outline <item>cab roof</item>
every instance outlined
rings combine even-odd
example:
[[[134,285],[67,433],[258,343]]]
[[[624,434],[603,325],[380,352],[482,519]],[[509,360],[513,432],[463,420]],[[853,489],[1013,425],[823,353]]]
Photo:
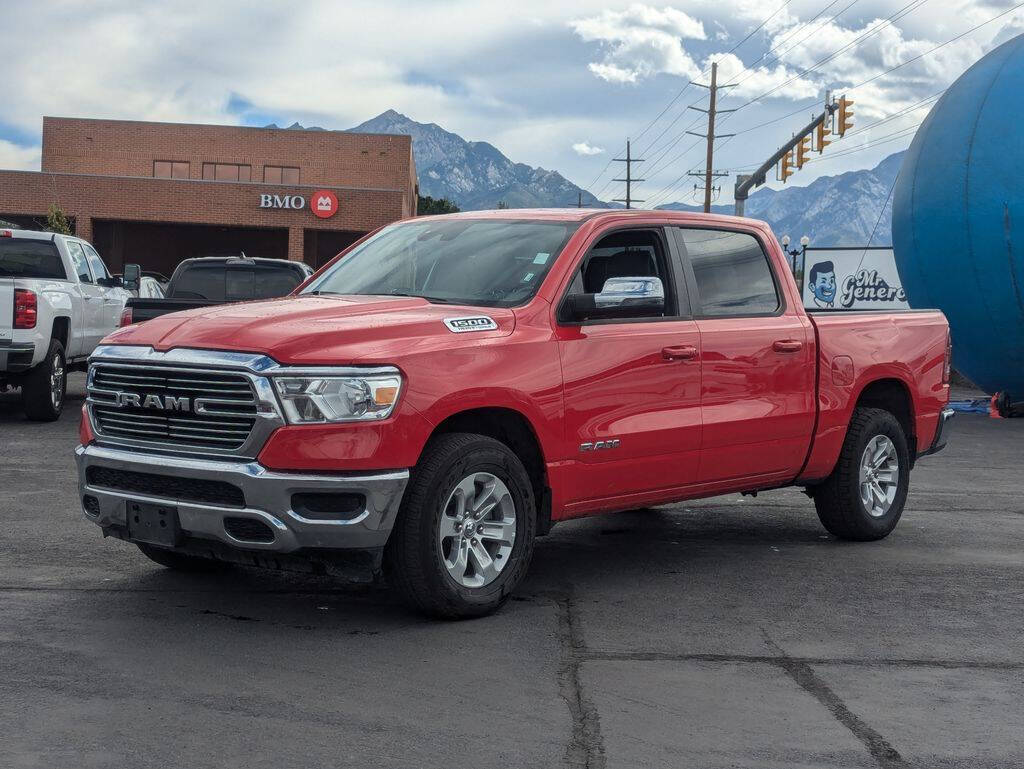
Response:
[[[606,219],[656,219],[661,221],[698,222],[730,222],[734,223],[761,224],[758,220],[721,214],[706,214],[702,212],[638,209],[552,208],[532,208],[528,209],[505,209],[470,211],[421,217],[416,217],[415,220],[446,219],[527,220],[542,221],[562,221],[571,222],[594,221],[599,222]]]

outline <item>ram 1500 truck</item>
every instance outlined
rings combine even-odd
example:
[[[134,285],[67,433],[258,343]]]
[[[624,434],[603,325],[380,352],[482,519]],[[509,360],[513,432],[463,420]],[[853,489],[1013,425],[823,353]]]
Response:
[[[950,361],[949,326],[938,311],[806,313],[778,242],[765,224],[747,219],[666,212],[569,210],[480,212],[413,219],[382,228],[325,266],[290,297],[182,312],[116,331],[92,357],[77,457],[84,514],[108,535],[135,542],[150,559],[171,568],[198,569],[225,562],[345,572],[354,567],[380,572],[413,607],[444,617],[480,615],[498,607],[523,578],[537,537],[564,519],[715,495],[796,486],[806,488],[827,531],[846,540],[876,540],[890,533],[903,513],[913,463],[943,446]]]
[[[54,233],[0,228],[0,393],[11,387],[20,387],[23,409],[30,420],[55,421],[63,411],[67,371],[72,368],[84,368],[89,355],[104,336],[116,329],[129,293],[122,288],[120,279],[111,276],[96,250],[87,242],[79,238]]]

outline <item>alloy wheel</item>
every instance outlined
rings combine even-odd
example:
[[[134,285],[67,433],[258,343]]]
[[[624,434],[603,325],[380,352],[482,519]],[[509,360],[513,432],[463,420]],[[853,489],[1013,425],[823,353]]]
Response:
[[[465,587],[480,588],[492,583],[507,565],[516,538],[517,520],[514,502],[507,486],[501,479],[490,473],[481,472],[471,474],[457,484],[447,500],[441,515],[438,535],[441,557],[448,573],[455,582]]]
[[[861,500],[866,511],[873,517],[882,517],[888,512],[897,494],[899,483],[899,463],[896,449],[891,439],[885,435],[876,435],[867,444],[862,455],[859,471],[859,485]]]

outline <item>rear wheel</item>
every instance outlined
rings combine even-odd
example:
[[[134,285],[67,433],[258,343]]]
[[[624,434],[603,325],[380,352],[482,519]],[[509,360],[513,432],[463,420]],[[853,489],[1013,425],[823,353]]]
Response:
[[[222,571],[230,568],[230,564],[214,560],[181,553],[141,543],[135,543],[142,553],[159,565],[178,571],[196,573],[206,573]]]
[[[42,362],[25,374],[22,384],[22,398],[23,408],[28,418],[34,421],[55,421],[61,416],[66,392],[66,370],[65,353],[62,343],[54,338],[50,343],[46,356]]]
[[[429,615],[445,618],[477,617],[494,611],[506,601],[525,574],[532,556],[536,523],[535,502],[529,476],[516,454],[501,442],[482,435],[453,433],[440,436],[429,444],[414,472],[385,553],[385,568],[390,584],[409,605]]]
[[[815,505],[820,521],[831,534],[844,539],[866,541],[884,538],[895,528],[902,514],[908,490],[910,461],[906,437],[900,423],[890,412],[876,408],[856,408],[837,465],[830,476],[814,490]]]

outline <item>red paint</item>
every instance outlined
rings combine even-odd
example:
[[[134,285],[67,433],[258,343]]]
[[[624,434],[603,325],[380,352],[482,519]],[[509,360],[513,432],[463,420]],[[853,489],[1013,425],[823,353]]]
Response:
[[[579,221],[579,228],[557,258],[535,298],[522,308],[500,309],[436,305],[414,298],[307,296],[221,306],[179,313],[119,330],[110,343],[151,345],[158,349],[192,347],[265,353],[286,365],[397,365],[406,383],[396,413],[382,422],[280,428],[265,445],[259,461],[276,470],[345,472],[413,467],[434,429],[448,416],[481,407],[516,411],[528,420],[545,456],[554,519],[709,495],[820,480],[834,467],[857,397],[873,382],[886,378],[904,388],[912,404],[913,436],[920,451],[929,447],[949,391],[943,380],[948,328],[942,313],[805,313],[782,251],[766,225],[750,220],[682,213],[627,211],[601,213],[554,210],[528,213],[534,218]],[[783,308],[771,317],[705,318],[565,325],[556,320],[556,307],[589,246],[609,230],[626,226],[653,227],[690,224],[725,227],[754,234],[766,249],[781,287]],[[490,315],[499,327],[493,331],[453,334],[442,319],[477,313]],[[580,444],[618,438],[617,449],[581,452]],[[479,218],[524,217],[522,211],[462,214]]]

